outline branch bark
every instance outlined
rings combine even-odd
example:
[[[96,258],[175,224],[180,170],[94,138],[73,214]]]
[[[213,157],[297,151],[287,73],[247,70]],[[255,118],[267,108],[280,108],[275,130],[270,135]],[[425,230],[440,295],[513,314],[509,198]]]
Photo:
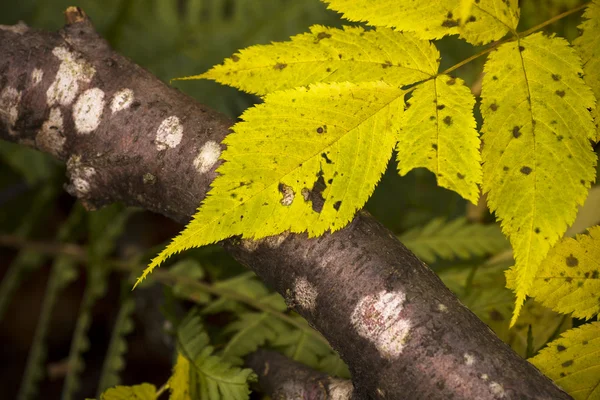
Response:
[[[366,213],[362,212],[344,230],[313,239],[301,234],[284,234],[254,242],[235,238],[224,242],[227,250],[285,297],[287,302],[324,335],[347,363],[353,376],[354,398],[419,399],[566,399],[570,397],[498,339],[489,328],[459,302],[432,271],[400,243],[395,236]],[[96,32],[81,10],[71,7],[66,13],[68,24],[58,33],[36,31],[23,25],[0,26],[0,138],[36,148],[49,153],[66,162],[70,182],[65,188],[92,210],[117,201],[163,214],[181,223],[186,223],[208,191],[218,165],[214,156],[223,148],[221,141],[227,134],[232,121],[164,84],[148,72],[112,50]]]

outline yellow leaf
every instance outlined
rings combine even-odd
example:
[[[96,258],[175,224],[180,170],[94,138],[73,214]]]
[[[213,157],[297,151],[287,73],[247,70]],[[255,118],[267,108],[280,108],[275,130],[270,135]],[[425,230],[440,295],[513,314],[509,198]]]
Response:
[[[459,29],[462,6],[460,1],[452,0],[441,0],[432,2],[428,0],[418,0],[407,2],[399,2],[395,0],[322,0],[329,4],[328,8],[341,12],[344,18],[353,21],[364,21],[371,25],[389,27],[394,27],[398,30],[408,32],[414,32],[423,39],[438,39],[446,35],[460,34],[464,39],[474,44],[482,44],[502,38],[510,29],[515,30],[519,19],[518,0],[481,0],[472,4],[470,16],[465,22],[463,27]]]
[[[209,79],[238,88],[247,92],[262,95],[278,90],[293,88],[319,82],[362,82],[383,80],[391,85],[402,86],[426,79],[436,74],[438,69],[439,52],[430,42],[418,39],[412,34],[405,34],[384,28],[366,32],[362,27],[347,27],[340,29],[315,25],[310,28],[311,32],[292,37],[290,41],[249,47],[240,51],[224,62],[203,74],[179,79]]]
[[[502,222],[503,231],[510,239],[516,259],[516,307],[512,322],[516,320],[525,297],[529,292],[539,266],[551,247],[555,244],[575,218],[578,206],[584,202],[591,183],[595,178],[596,157],[589,140],[595,136],[595,130],[588,108],[595,102],[591,90],[581,80],[579,59],[565,40],[558,38],[549,38],[540,33],[500,46],[489,58],[485,66],[482,92],[483,138],[483,190],[488,193],[488,204]]]
[[[222,156],[225,161],[218,170],[219,175],[214,181],[210,192],[198,212],[182,233],[153,260],[138,282],[169,256],[189,248],[202,246],[236,235],[257,239],[288,231],[305,232],[311,237],[343,228],[365,203],[385,169],[397,139],[398,121],[404,106],[403,91],[382,82],[355,84],[350,83],[336,84],[316,84],[306,88],[274,92],[266,96],[265,103],[249,109],[242,116],[243,122],[238,123],[224,141],[227,147]]]
[[[587,20],[578,27],[582,31],[582,35],[574,41],[575,48],[582,59],[583,69],[585,74],[584,79],[587,84],[591,87],[595,95],[596,99],[600,99],[600,4],[600,0],[595,0],[589,4],[583,15]],[[600,127],[600,106],[596,105],[593,114],[597,127]],[[597,128],[597,133],[596,140],[600,141],[600,128]]]
[[[472,7],[475,0],[460,0],[459,18],[460,25],[461,27],[465,25],[465,21],[468,19],[471,14]]]
[[[600,356],[600,322],[593,322],[565,332],[561,337],[553,342],[536,356],[529,360],[533,364],[543,373],[561,387],[576,400],[591,400],[600,398]]]
[[[173,370],[173,374],[169,380],[169,386],[171,393],[170,400],[191,400],[190,391],[190,362],[178,352],[176,363]]]
[[[399,174],[404,175],[415,168],[424,167],[435,173],[439,185],[454,191],[473,203],[477,202],[479,195],[479,185],[482,178],[479,134],[476,129],[476,122],[473,115],[474,98],[462,80],[443,75],[419,85],[409,102],[410,107],[405,111],[401,120],[401,131],[397,148]]]
[[[101,397],[102,400],[156,400],[156,386],[146,383],[142,384],[133,386],[118,386],[109,389],[104,392]]]
[[[529,294],[544,305],[560,313],[573,313],[573,317],[589,319],[600,312],[600,241],[600,227],[596,226],[589,230],[589,235],[577,235],[576,239],[566,238],[551,249],[547,257],[540,266]],[[512,269],[507,272],[507,285],[512,288],[515,283],[515,273]]]

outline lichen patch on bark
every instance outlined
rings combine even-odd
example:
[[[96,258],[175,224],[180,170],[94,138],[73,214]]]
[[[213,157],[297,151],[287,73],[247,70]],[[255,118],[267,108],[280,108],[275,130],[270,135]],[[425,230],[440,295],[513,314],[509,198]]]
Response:
[[[8,130],[11,135],[15,135],[18,133],[14,131],[14,126],[18,119],[19,111],[19,107],[21,99],[21,92],[17,91],[15,88],[8,86],[0,93],[0,119],[5,121],[8,125]]]
[[[193,164],[196,170],[200,173],[206,173],[210,171],[217,162],[221,154],[221,148],[219,144],[214,141],[207,141],[201,148],[196,158],[194,159]]]
[[[183,127],[178,117],[176,116],[170,116],[161,122],[158,128],[155,140],[155,144],[158,151],[162,151],[170,148],[174,148],[178,146],[182,139],[183,135]]]
[[[339,379],[335,378],[331,378],[328,388],[329,395],[331,400],[348,400],[351,398],[353,391],[353,386],[350,380]]]
[[[34,68],[31,74],[31,82],[32,87],[35,87],[36,86],[42,81],[44,72],[40,69],[38,68]]]
[[[87,134],[91,133],[97,129],[101,121],[105,103],[104,100],[105,92],[98,88],[93,88],[85,91],[77,100],[73,108],[73,116],[76,129],[78,134]]]
[[[53,82],[46,92],[48,105],[60,104],[66,106],[70,105],[75,99],[79,91],[79,82],[90,82],[97,71],[79,55],[71,52],[66,47],[55,47],[52,52],[61,62],[57,73]]]
[[[311,311],[315,309],[316,305],[316,301],[318,294],[317,288],[312,284],[304,277],[299,277],[301,278],[297,278],[294,284],[294,297],[295,303],[303,309]]]
[[[402,313],[406,297],[404,293],[399,291],[393,292],[382,291],[376,294],[367,295],[360,300],[356,306],[351,316],[351,322],[360,336],[373,343],[383,357],[390,358],[396,358],[401,354],[404,348],[411,328],[411,324],[410,320],[406,318],[402,318]]]
[[[132,103],[134,99],[134,92],[128,88],[124,88],[115,93],[112,98],[110,107],[112,114],[129,108]]]

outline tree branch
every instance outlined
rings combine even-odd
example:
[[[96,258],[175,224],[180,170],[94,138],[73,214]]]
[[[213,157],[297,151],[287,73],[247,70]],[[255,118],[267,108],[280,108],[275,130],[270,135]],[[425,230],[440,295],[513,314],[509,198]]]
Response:
[[[325,336],[346,362],[352,374],[356,398],[377,398],[444,399],[455,398],[568,399],[566,394],[498,339],[489,328],[459,302],[432,271],[401,244],[391,232],[365,213],[360,213],[349,226],[338,232],[309,240],[306,235],[284,234],[255,242],[233,239],[223,242],[226,249],[284,296],[289,303]],[[49,153],[66,162],[70,182],[65,188],[92,209],[117,201],[161,213],[181,223],[187,222],[208,190],[218,164],[215,157],[232,122],[167,85],[113,50],[98,36],[90,22],[80,10],[71,7],[66,13],[69,24],[58,33],[40,32],[21,25],[0,28],[0,138],[30,146]]]

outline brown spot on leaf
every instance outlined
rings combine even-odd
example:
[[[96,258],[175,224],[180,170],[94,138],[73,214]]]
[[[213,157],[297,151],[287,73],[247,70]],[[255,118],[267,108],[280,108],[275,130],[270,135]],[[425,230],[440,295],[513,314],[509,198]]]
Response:
[[[591,275],[591,278],[594,279],[598,279],[600,274],[600,272],[598,270],[594,270]]]
[[[503,166],[503,171],[508,171],[509,169],[509,167],[507,166]]]
[[[565,96],[565,92],[562,90],[557,90],[556,89],[555,94],[562,98],[563,97]]]
[[[561,364],[563,368],[564,366],[565,368],[570,366],[573,365],[573,360],[568,360],[566,361]]]
[[[273,68],[276,70],[282,70],[287,67],[287,64],[283,63],[277,63]]]
[[[312,202],[312,208],[315,212],[319,213],[321,212],[325,202],[325,198],[321,195],[326,188],[325,180],[324,180],[322,171],[319,172],[317,181],[314,184],[312,189],[305,194],[304,192],[302,193],[306,200]]]
[[[342,201],[338,201],[333,204],[333,208],[337,211],[339,211],[340,207],[342,203]]]
[[[317,129],[317,133],[321,134],[325,132],[324,131],[323,127],[318,127]]]
[[[557,345],[557,350],[558,352],[562,352],[562,351],[566,350],[566,347],[562,345]]]
[[[523,52],[525,49],[525,47],[523,46],[519,46],[518,48],[520,52]]]
[[[570,256],[566,257],[566,265],[569,267],[577,267],[579,262],[578,259],[571,254]]]
[[[387,60],[385,62],[381,64],[384,69],[392,66],[393,65],[391,61]]]
[[[540,228],[538,227],[537,226],[534,230],[535,233],[538,234],[541,232]]]
[[[325,161],[327,164],[331,164],[333,163],[328,157],[326,153],[322,153],[321,156],[321,157],[325,159]]]
[[[443,121],[447,126],[451,126],[452,124],[452,118],[450,116],[446,116],[443,120]]]
[[[492,105],[491,103],[490,109],[493,111],[497,111],[498,107],[499,106],[495,103],[493,103]]]
[[[553,74],[551,75],[553,80],[556,81],[560,81],[561,77],[561,76],[557,74]]]
[[[436,108],[439,110],[441,110],[445,108],[445,105],[438,105]]]
[[[453,77],[451,78],[447,81],[446,82],[447,85],[451,86],[455,84],[456,83],[456,79]]]
[[[317,43],[323,39],[331,38],[331,34],[330,34],[326,32],[319,32],[317,35],[317,40],[314,42]]]
[[[231,57],[232,61],[237,62],[240,60],[239,56],[235,55],[232,55]]]
[[[464,179],[465,177],[466,176],[460,173],[458,173],[456,174],[459,179]]]
[[[437,151],[438,147],[439,146],[435,143],[434,142],[431,146],[433,149]]]
[[[531,168],[527,166],[523,166],[520,170],[520,172],[524,174],[525,175],[529,175],[532,171],[532,169]]]
[[[514,126],[512,130],[512,134],[514,138],[518,138],[523,134],[520,131],[520,127],[518,126]]]

